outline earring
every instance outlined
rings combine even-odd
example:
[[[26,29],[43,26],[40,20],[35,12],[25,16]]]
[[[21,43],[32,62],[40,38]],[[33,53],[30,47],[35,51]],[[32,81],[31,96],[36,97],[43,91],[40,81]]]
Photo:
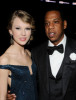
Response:
[[[29,40],[32,41],[33,39],[33,37],[32,34]]]
[[[13,43],[13,35],[10,35],[11,37],[10,42],[12,46]]]
[[[31,34],[29,41],[27,42],[28,46],[33,39],[33,36]]]

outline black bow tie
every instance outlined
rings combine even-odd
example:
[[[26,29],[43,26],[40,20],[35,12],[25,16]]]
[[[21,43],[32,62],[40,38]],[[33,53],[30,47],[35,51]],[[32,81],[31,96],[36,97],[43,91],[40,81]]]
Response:
[[[49,48],[47,50],[49,55],[52,55],[54,51],[55,50],[60,51],[58,52],[63,53],[63,45],[61,43],[60,45],[51,47],[47,47]]]

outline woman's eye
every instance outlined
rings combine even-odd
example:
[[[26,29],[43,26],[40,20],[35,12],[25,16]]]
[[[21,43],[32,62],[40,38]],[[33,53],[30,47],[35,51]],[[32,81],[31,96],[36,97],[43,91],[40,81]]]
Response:
[[[24,28],[27,30],[31,30],[31,28]]]
[[[16,27],[16,29],[21,29],[17,27]]]

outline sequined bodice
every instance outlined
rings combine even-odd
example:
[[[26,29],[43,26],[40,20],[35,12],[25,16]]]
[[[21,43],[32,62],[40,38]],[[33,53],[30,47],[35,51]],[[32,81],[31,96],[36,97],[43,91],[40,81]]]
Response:
[[[30,73],[29,68],[27,66],[13,65],[0,65],[0,69],[6,69],[10,70],[12,74],[11,77],[11,90],[10,88],[11,92],[11,93],[15,93],[17,97],[16,100],[37,100],[37,94],[36,79],[36,73],[37,69],[35,63],[34,65],[34,61],[31,67],[32,67],[33,74],[31,76]]]

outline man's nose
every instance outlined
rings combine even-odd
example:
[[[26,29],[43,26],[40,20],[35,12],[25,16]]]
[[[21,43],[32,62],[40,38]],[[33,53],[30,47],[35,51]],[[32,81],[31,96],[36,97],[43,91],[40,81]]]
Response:
[[[48,27],[50,28],[54,28],[54,23],[49,23]]]

